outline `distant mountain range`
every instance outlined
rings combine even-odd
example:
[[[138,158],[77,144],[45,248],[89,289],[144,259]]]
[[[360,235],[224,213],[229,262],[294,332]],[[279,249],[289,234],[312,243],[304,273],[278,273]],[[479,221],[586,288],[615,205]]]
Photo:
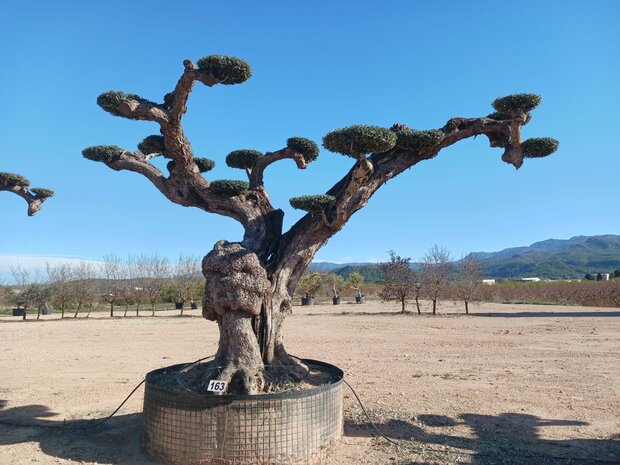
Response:
[[[583,278],[586,273],[612,272],[620,268],[620,235],[600,235],[598,236],[578,236],[565,240],[549,239],[532,244],[528,246],[509,248],[496,252],[475,252],[471,254],[482,261],[484,278],[511,279],[526,277],[537,277],[545,279],[566,279]],[[339,264],[323,262],[311,264],[311,270],[331,272],[346,276],[355,271],[362,273],[368,281],[381,281],[381,274],[376,263],[355,263]],[[412,268],[418,268],[421,264],[413,263]]]

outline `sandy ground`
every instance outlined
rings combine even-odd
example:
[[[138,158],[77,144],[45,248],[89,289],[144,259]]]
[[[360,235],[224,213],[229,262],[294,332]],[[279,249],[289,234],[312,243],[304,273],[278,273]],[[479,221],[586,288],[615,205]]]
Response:
[[[620,464],[620,313],[619,309],[485,304],[472,306],[472,314],[466,317],[455,303],[441,303],[439,316],[398,315],[398,305],[371,303],[296,307],[285,323],[285,337],[289,351],[298,356],[327,361],[341,367],[380,429],[400,445],[394,446],[376,437],[350,391],[345,391],[345,435],[325,461],[336,465],[373,464]],[[111,413],[148,371],[167,365],[195,360],[215,352],[217,337],[216,325],[199,317],[197,311],[190,311],[185,319],[162,313],[157,317],[105,318],[105,314],[94,314],[89,318],[58,320],[58,316],[42,317],[52,321],[26,321],[11,317],[0,317],[0,420],[35,422],[54,425],[79,419],[99,418]],[[138,449],[142,388],[109,423],[90,431],[0,426],[0,464],[149,464]]]

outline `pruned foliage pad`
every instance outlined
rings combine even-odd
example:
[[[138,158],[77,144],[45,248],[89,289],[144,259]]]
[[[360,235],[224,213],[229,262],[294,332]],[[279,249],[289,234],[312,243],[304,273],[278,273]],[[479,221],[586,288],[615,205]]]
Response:
[[[523,155],[528,158],[536,158],[545,157],[555,152],[559,146],[559,142],[555,139],[547,137],[542,138],[531,138],[524,141],[522,145]]]
[[[17,174],[4,172],[0,172],[0,184],[3,184],[7,186],[19,186],[28,187],[30,183],[29,180],[22,176]]]
[[[409,129],[405,129],[396,133],[397,135],[397,146],[407,150],[418,151],[429,148],[433,148],[438,146],[444,138],[444,133],[439,130],[431,130],[421,131]]]
[[[123,149],[117,146],[113,145],[104,145],[100,146],[96,146],[88,147],[82,150],[82,154],[84,158],[91,160],[105,163],[109,163],[118,160],[123,152]]]
[[[523,93],[521,94],[514,94],[498,98],[493,101],[492,106],[497,112],[507,114],[509,115],[517,113],[526,113],[536,108],[540,103],[541,99],[540,95]]]
[[[194,157],[193,160],[196,165],[201,173],[207,172],[211,170],[215,167],[215,162],[212,160],[202,157]]]
[[[213,193],[221,195],[230,197],[238,195],[248,190],[249,188],[249,183],[244,181],[236,180],[217,180],[210,183],[210,188]]]
[[[243,83],[251,77],[252,73],[250,65],[243,60],[235,57],[220,55],[211,55],[199,59],[197,63],[199,69],[213,76],[222,84],[229,85]]]
[[[119,91],[108,91],[99,95],[97,99],[97,104],[104,110],[113,115],[123,117],[124,115],[119,111],[119,106],[122,102],[130,100],[135,100],[139,102],[149,102],[136,94],[129,94]]]
[[[292,137],[287,140],[287,147],[292,150],[302,155],[306,163],[310,163],[318,158],[319,154],[319,149],[317,144],[313,141],[309,139],[300,137]]]
[[[229,167],[242,169],[246,169],[251,168],[255,161],[262,157],[263,153],[259,151],[250,149],[244,149],[240,150],[236,150],[228,154],[226,158],[226,163]]]
[[[44,188],[32,188],[31,191],[39,198],[48,198],[53,196],[54,195],[54,191]]]
[[[397,139],[396,134],[388,129],[377,126],[355,125],[348,127],[335,130],[330,132],[323,137],[323,146],[328,150],[355,158],[359,158],[370,153],[379,153],[387,151],[393,148],[396,144]]]
[[[312,213],[320,213],[330,208],[336,200],[334,196],[328,195],[308,195],[306,196],[302,196],[291,198],[290,203],[292,207]]]
[[[165,148],[164,141],[164,137],[160,135],[149,135],[138,144],[138,150],[143,153],[148,155],[149,154],[164,153]]]

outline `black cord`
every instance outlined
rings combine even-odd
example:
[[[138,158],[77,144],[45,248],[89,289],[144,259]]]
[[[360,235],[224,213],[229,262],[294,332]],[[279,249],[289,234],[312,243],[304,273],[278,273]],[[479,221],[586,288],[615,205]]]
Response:
[[[142,385],[147,379],[143,378],[138,385],[136,385],[126,398],[121,403],[110,415],[94,422],[95,423],[90,423],[91,420],[82,420],[80,421],[89,424],[74,424],[76,423],[69,424],[65,422],[59,424],[29,423],[14,422],[0,419],[0,425],[15,427],[26,427],[66,429],[89,429],[97,427],[105,423],[111,419],[124,405]],[[202,358],[190,364],[190,365],[194,365],[202,361],[214,357],[212,356]]]

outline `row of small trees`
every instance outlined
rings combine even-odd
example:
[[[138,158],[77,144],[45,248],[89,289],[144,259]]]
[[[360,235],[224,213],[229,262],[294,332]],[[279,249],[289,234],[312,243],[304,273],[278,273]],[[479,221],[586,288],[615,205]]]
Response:
[[[417,312],[421,314],[420,303],[420,298],[426,298],[432,302],[432,312],[434,316],[437,311],[437,301],[448,296],[447,290],[450,289],[452,299],[464,301],[465,312],[469,314],[469,303],[475,300],[480,287],[481,271],[481,262],[471,254],[459,261],[455,282],[449,283],[454,267],[447,249],[434,245],[423,257],[421,267],[417,270],[411,268],[411,259],[399,256],[394,251],[390,251],[390,260],[380,265],[384,278],[383,286],[379,292],[379,297],[384,301],[400,301],[403,314],[406,310],[407,301],[415,300]]]
[[[141,305],[150,305],[151,314],[154,315],[156,304],[165,300],[178,303],[183,315],[183,303],[199,299],[204,289],[204,280],[200,271],[200,262],[196,257],[180,256],[173,264],[167,259],[156,254],[148,255],[129,256],[125,261],[115,256],[106,256],[102,262],[66,262],[54,265],[47,264],[44,270],[30,270],[18,265],[11,266],[11,271],[16,285],[4,287],[3,301],[24,308],[23,317],[26,318],[26,310],[33,307],[37,309],[37,318],[51,306],[60,311],[63,319],[68,309],[73,309],[75,318],[81,310],[88,309],[88,315],[96,304],[103,304],[109,306],[110,316],[114,316],[115,306],[124,305],[126,317],[130,306],[135,306],[136,315],[139,315]]]

